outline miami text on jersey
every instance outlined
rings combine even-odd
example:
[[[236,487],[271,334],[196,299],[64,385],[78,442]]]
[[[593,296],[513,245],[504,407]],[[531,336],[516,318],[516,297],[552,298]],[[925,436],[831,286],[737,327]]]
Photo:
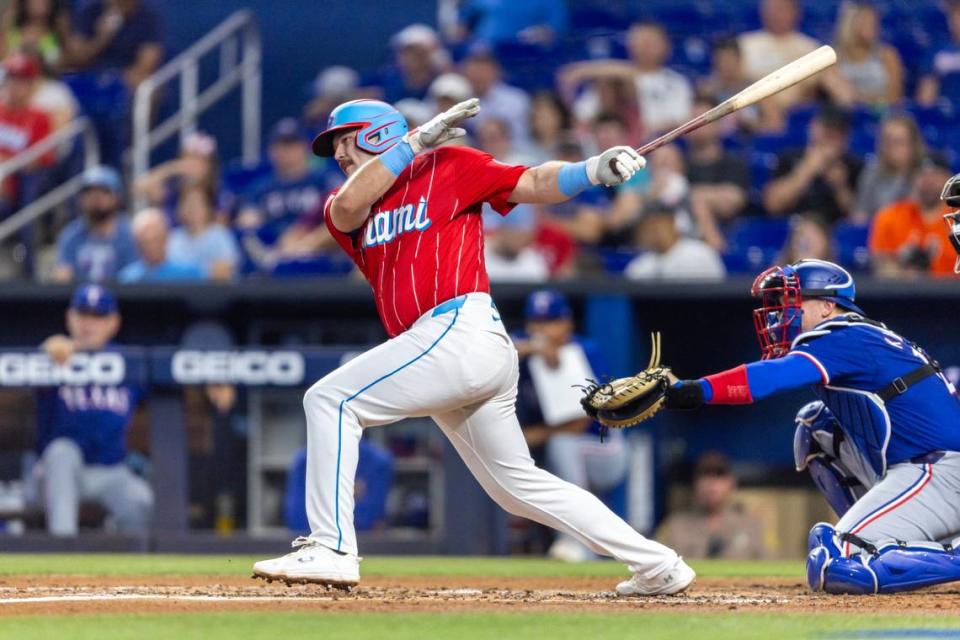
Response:
[[[368,221],[364,238],[364,247],[371,247],[392,242],[401,234],[415,231],[421,232],[430,227],[431,221],[427,216],[427,200],[422,195],[415,210],[412,204],[403,205],[393,210],[378,212]]]

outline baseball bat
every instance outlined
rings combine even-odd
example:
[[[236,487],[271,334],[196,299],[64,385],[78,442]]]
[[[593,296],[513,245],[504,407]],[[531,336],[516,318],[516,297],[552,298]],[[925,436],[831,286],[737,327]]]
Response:
[[[738,93],[711,109],[637,149],[638,154],[644,155],[671,142],[692,131],[760,101],[811,77],[835,63],[837,59],[835,51],[829,46],[822,46],[760,79]]]

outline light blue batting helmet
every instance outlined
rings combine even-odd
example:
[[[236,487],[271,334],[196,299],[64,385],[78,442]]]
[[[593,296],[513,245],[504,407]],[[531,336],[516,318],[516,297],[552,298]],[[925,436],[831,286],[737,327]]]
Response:
[[[366,99],[360,99],[344,103],[336,107],[330,114],[326,129],[313,140],[313,152],[320,157],[334,156],[333,137],[336,133],[358,128],[356,143],[361,150],[375,154],[380,154],[396,144],[408,131],[408,124],[399,111],[389,104],[381,101]]]

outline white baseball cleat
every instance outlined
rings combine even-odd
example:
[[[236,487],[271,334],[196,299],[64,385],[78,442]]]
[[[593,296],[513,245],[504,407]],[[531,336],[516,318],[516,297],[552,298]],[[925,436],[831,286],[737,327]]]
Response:
[[[640,573],[636,573],[628,580],[624,581],[617,585],[616,592],[619,596],[645,596],[678,594],[688,588],[695,581],[696,573],[681,558],[670,568],[651,578],[643,578]]]
[[[253,577],[269,581],[278,580],[288,584],[297,583],[311,583],[343,588],[348,588],[359,584],[359,566],[360,558],[352,554],[341,554],[307,537],[298,537],[293,542],[294,551],[281,557],[255,563],[253,569]]]

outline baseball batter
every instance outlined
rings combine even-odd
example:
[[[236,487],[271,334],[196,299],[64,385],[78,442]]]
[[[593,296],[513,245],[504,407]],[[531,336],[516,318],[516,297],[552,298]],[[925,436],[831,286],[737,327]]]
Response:
[[[840,518],[835,526],[820,522],[810,531],[807,579],[812,590],[855,594],[902,591],[960,579],[960,501],[960,400],[937,364],[920,347],[866,316],[855,302],[855,280],[837,264],[819,260],[802,260],[797,263],[769,269],[756,278],[752,294],[761,300],[754,319],[764,359],[696,380],[678,381],[654,362],[648,374],[634,377],[638,385],[646,378],[661,376],[666,409],[688,409],[707,404],[747,404],[790,389],[812,386],[820,399],[803,407],[797,417],[794,447],[797,470],[807,470]],[[599,419],[623,419],[634,410],[625,406],[609,411],[617,401],[607,400],[617,391],[629,395],[628,379],[615,381],[595,394]],[[656,406],[655,394],[639,394],[635,407],[648,415]]]
[[[479,100],[472,99],[456,105],[412,132],[393,106],[374,100],[356,100],[338,106],[312,147],[319,156],[333,156],[348,177],[343,187],[326,201],[325,220],[330,232],[371,284],[380,317],[390,339],[323,378],[307,391],[304,400],[308,431],[307,512],[312,534],[294,541],[292,554],[254,564],[255,577],[346,586],[359,582],[359,559],[353,522],[355,469],[362,429],[416,416],[432,416],[484,489],[507,511],[543,523],[576,538],[595,552],[613,557],[626,564],[634,576],[616,586],[620,595],[670,594],[684,590],[696,575],[672,550],[640,535],[591,494],[534,466],[515,414],[519,359],[490,295],[484,263],[481,205],[485,202],[505,216],[516,203],[552,203],[564,201],[597,184],[612,186],[625,182],[644,167],[646,161],[629,147],[614,147],[581,163],[548,162],[536,167],[510,166],[465,146],[439,146],[464,134],[458,123],[479,113]]]

